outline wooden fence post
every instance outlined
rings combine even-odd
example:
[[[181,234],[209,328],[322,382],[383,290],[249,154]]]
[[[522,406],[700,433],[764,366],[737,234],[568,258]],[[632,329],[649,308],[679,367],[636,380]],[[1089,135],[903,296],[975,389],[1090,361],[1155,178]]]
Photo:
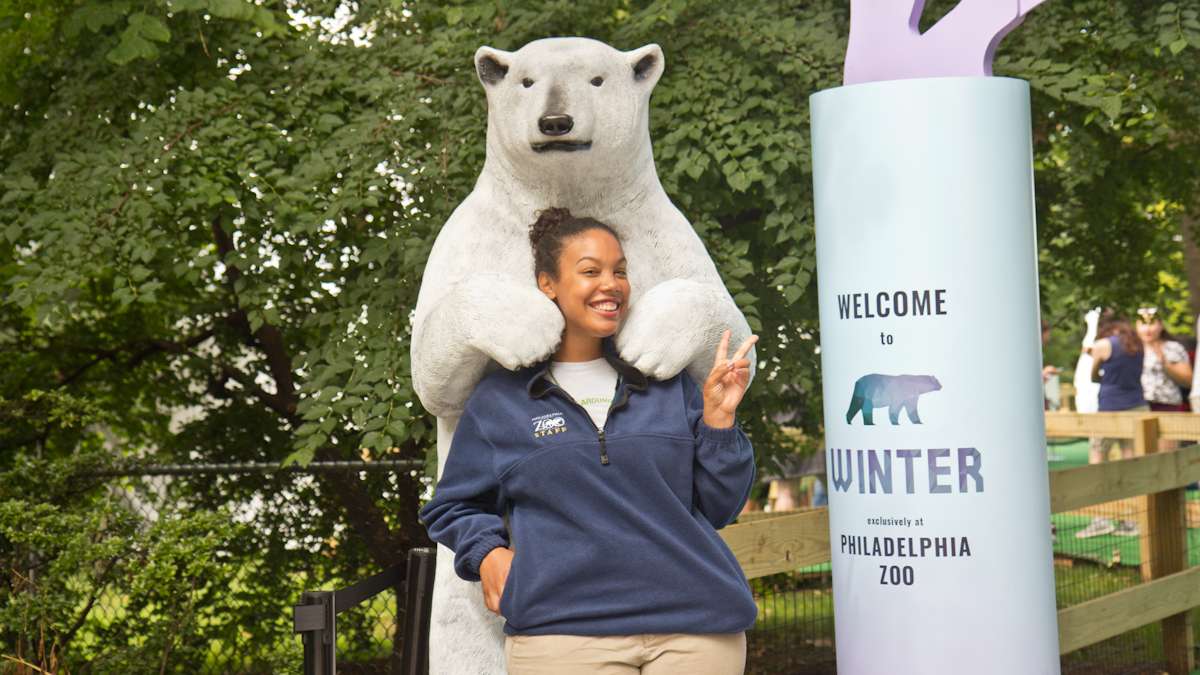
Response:
[[[1187,534],[1186,505],[1184,487],[1147,495],[1146,500],[1146,514],[1143,520],[1148,524],[1141,537],[1142,566],[1143,576],[1156,579],[1187,569]],[[1162,619],[1163,650],[1170,675],[1188,675],[1195,667],[1192,629],[1189,611]],[[1158,417],[1146,417],[1138,420],[1135,438],[1140,450],[1147,454],[1159,452]]]
[[[1134,516],[1139,532],[1140,573],[1144,582],[1154,579],[1151,561],[1154,557],[1153,542],[1157,540],[1152,533],[1149,519],[1150,507],[1150,495],[1135,498],[1136,510]],[[1134,456],[1139,457],[1158,452],[1159,443],[1159,428],[1157,416],[1145,416],[1134,421]]]

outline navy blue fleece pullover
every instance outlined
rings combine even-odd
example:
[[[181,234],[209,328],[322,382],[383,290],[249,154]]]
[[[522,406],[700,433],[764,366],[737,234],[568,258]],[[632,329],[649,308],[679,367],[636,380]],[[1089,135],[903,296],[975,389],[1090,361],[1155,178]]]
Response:
[[[511,545],[515,553],[500,605],[507,634],[618,635],[648,633],[735,633],[751,627],[758,612],[747,582],[733,554],[715,532],[737,516],[748,495],[754,476],[753,448],[740,428],[716,429],[703,423],[701,391],[686,372],[664,381],[649,380],[617,357],[606,339],[605,356],[619,372],[617,390],[604,428],[598,430],[587,413],[546,377],[548,362],[525,370],[493,372],[481,381],[465,406],[434,498],[420,512],[431,538],[455,551],[455,570],[464,579],[478,582],[480,562],[493,548]]]

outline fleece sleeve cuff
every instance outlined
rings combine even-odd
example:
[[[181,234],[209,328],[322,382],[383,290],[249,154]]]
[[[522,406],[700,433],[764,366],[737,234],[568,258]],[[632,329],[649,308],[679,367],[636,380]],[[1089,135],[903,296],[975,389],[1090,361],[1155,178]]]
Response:
[[[483,559],[495,548],[508,546],[508,541],[497,535],[490,534],[483,537],[466,551],[463,567],[459,570],[462,578],[469,581],[480,581],[480,567]]]
[[[706,441],[718,446],[726,446],[736,444],[742,432],[740,426],[736,421],[731,427],[725,428],[717,428],[709,426],[700,418],[697,427],[697,436],[699,440]]]

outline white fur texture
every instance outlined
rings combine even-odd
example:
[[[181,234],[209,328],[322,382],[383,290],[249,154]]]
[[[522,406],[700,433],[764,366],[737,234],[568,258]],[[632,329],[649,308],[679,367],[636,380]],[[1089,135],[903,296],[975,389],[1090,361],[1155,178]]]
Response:
[[[615,342],[622,357],[650,376],[667,379],[686,367],[699,382],[707,377],[722,330],[732,329],[731,350],[750,335],[748,324],[732,300],[697,234],[664,192],[655,170],[648,128],[649,97],[664,68],[661,48],[652,44],[627,53],[584,37],[537,40],[512,53],[481,46],[474,59],[489,102],[486,161],[473,191],[448,219],[431,251],[414,315],[412,358],[414,388],[426,408],[438,417],[439,476],[466,399],[492,361],[509,370],[540,362],[557,350],[564,324],[558,308],[536,289],[528,231],[539,210],[554,206],[608,223],[619,233],[627,259],[631,293],[629,313]],[[502,621],[485,610],[479,585],[462,581],[454,575],[450,551],[439,549],[429,662],[433,675],[503,674]],[[549,137],[539,129],[538,119],[547,114],[569,115],[574,123],[568,135]],[[550,139],[592,143],[587,150],[535,152],[534,146]]]

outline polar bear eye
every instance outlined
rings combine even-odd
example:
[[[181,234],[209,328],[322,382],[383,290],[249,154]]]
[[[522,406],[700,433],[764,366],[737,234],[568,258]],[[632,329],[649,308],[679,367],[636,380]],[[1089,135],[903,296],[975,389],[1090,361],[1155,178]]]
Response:
[[[533,79],[528,78],[524,78],[522,81],[522,85],[526,88],[530,88],[534,83]]]
[[[590,82],[592,85],[598,87],[602,85],[604,80],[603,77],[598,76],[591,79]]]

